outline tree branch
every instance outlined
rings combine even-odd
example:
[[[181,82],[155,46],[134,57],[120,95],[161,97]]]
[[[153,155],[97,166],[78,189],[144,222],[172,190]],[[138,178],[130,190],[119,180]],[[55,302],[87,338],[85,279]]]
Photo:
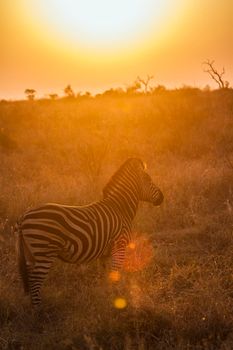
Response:
[[[224,80],[222,78],[225,73],[225,68],[223,68],[221,72],[220,74],[214,66],[214,60],[212,61],[208,60],[203,62],[203,65],[205,65],[209,68],[208,69],[204,69],[204,72],[208,73],[214,81],[218,84],[219,88],[226,88],[230,85],[229,84],[226,80],[224,83]]]

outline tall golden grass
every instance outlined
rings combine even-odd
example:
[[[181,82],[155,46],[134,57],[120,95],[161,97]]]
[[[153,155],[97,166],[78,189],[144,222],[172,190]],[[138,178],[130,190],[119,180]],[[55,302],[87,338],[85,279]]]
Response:
[[[227,350],[233,348],[233,227],[232,213],[233,207],[233,92],[230,88],[211,92],[186,88],[172,91],[163,90],[152,95],[114,95],[73,99],[0,102],[0,304],[0,349],[128,349],[218,349]],[[148,171],[165,195],[165,202],[159,209],[142,203],[134,223],[136,245],[129,253],[122,279],[118,287],[111,287],[107,282],[108,263],[98,262],[85,266],[75,266],[57,262],[43,288],[44,296],[43,315],[36,316],[31,312],[29,300],[24,297],[17,269],[13,235],[10,230],[17,217],[28,208],[46,202],[53,202],[82,205],[101,198],[104,185],[125,159],[134,156],[139,157],[148,164]],[[115,298],[125,299],[126,307],[122,309],[114,308]]]

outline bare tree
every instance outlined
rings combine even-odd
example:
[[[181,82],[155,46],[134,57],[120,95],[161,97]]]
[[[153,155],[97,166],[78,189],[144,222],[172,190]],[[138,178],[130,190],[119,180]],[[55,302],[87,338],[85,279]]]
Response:
[[[24,93],[27,95],[28,100],[34,100],[35,98],[35,96],[36,90],[32,89],[25,89]]]
[[[223,76],[225,73],[225,68],[223,67],[221,72],[218,72],[216,68],[214,66],[214,60],[212,61],[208,60],[204,62],[203,61],[203,65],[208,68],[204,68],[204,72],[208,73],[211,77],[218,85],[219,89],[229,88],[229,82],[223,80]]]
[[[140,84],[140,85],[144,87],[144,93],[147,94],[149,90],[150,86],[149,85],[151,81],[152,79],[153,81],[154,76],[148,75],[147,76],[145,79],[142,79],[142,78],[138,76],[137,79],[137,80]]]

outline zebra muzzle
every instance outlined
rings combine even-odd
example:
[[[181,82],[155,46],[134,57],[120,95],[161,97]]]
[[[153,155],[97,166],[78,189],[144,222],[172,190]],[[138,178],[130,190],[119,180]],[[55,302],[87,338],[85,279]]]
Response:
[[[164,199],[164,195],[163,194],[160,190],[157,195],[157,197],[155,201],[153,203],[154,206],[158,206],[161,205]]]

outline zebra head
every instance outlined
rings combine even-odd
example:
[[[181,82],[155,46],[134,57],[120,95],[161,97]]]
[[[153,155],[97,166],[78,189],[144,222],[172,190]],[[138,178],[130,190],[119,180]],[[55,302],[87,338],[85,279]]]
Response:
[[[127,191],[132,197],[133,193],[137,196],[139,200],[148,202],[152,203],[156,206],[162,204],[164,196],[161,191],[153,182],[150,176],[146,172],[146,167],[144,163],[140,159],[136,158],[129,158],[112,177],[108,184],[105,187],[103,191],[104,197],[106,197],[120,191]]]
[[[160,205],[163,201],[164,197],[162,192],[153,182],[150,176],[145,172],[143,172],[141,176],[141,188],[140,195],[141,195],[140,199],[143,201],[149,202],[156,206]]]
[[[152,203],[155,207],[159,205],[163,202],[164,196],[162,192],[159,188],[159,187],[155,185],[150,176],[146,171],[146,165],[141,161],[138,158],[138,161],[140,161],[140,166],[138,167],[139,179],[139,186],[140,200],[143,201]]]

